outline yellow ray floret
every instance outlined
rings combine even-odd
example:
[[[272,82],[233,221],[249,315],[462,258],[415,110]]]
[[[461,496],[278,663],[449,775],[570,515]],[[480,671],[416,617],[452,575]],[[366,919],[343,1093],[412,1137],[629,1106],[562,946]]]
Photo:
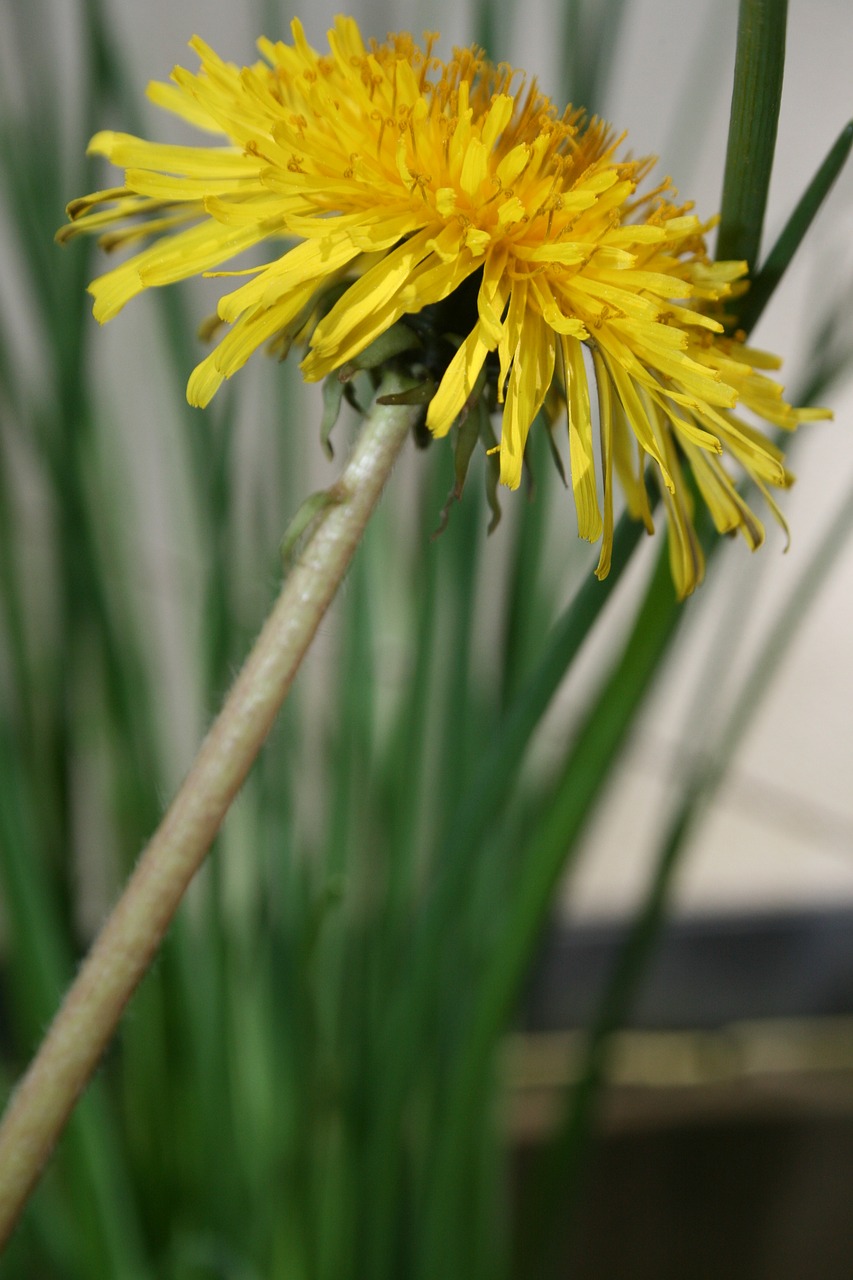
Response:
[[[664,181],[656,190],[640,190],[653,162],[619,157],[622,139],[578,109],[557,110],[536,86],[506,64],[491,66],[477,48],[456,49],[446,63],[434,57],[435,36],[390,35],[384,43],[366,42],[353,19],[337,18],[324,55],[311,48],[297,19],[291,25],[292,43],[259,40],[260,61],[244,69],[225,62],[197,37],[191,43],[201,63],[197,73],[177,67],[170,83],[149,86],[151,101],[211,136],[210,146],[164,145],[113,132],[97,133],[89,148],[125,170],[124,184],[72,202],[62,240],[79,231],[99,234],[106,248],[148,239],[147,246],[91,284],[97,318],[105,322],[144,289],[201,274],[241,279],[219,299],[218,317],[230,327],[189,379],[188,398],[200,406],[264,343],[285,351],[295,339],[308,345],[302,368],[307,379],[322,379],[354,358],[400,319],[440,306],[452,345],[427,412],[427,423],[437,437],[446,434],[487,380],[501,406],[500,475],[506,485],[517,487],[533,418],[559,394],[567,408],[570,478],[582,537],[602,543],[597,573],[603,578],[610,565],[616,477],[632,514],[653,528],[644,476],[648,464],[657,474],[671,531],[670,554],[677,590],[684,596],[701,580],[704,564],[693,527],[687,467],[720,532],[740,531],[752,549],[761,543],[764,532],[723,463],[726,454],[761,487],[778,517],[767,487],[791,483],[780,453],[742,414],[745,409],[786,430],[828,412],[792,408],[767,374],[779,361],[725,334],[718,307],[745,275],[745,263],[710,261],[703,239],[714,223],[699,221]],[[220,269],[257,245],[268,255],[259,267]]]

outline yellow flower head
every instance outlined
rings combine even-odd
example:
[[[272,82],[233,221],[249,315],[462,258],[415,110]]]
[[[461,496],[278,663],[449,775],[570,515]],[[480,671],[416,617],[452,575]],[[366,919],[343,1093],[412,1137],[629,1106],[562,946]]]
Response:
[[[746,273],[746,263],[709,261],[702,236],[711,226],[672,202],[669,184],[637,194],[652,161],[617,158],[618,142],[604,124],[570,108],[562,114],[512,67],[487,63],[477,48],[457,50],[446,64],[433,56],[434,36],[421,47],[406,33],[366,46],[353,19],[339,17],[329,35],[329,55],[316,53],[294,20],[292,45],[259,41],[263,61],[244,69],[225,63],[198,38],[191,43],[202,61],[197,75],[177,67],[171,85],[152,84],[152,101],[225,141],[225,146],[162,145],[111,132],[97,133],[89,148],[126,170],[124,185],[72,202],[67,233],[97,231],[107,249],[151,237],[150,245],[91,284],[96,318],[106,322],[143,289],[200,274],[239,275],[245,280],[219,300],[218,319],[231,327],[189,378],[188,399],[200,407],[265,342],[285,351],[294,339],[308,343],[302,368],[307,379],[319,380],[354,359],[401,318],[459,299],[455,354],[446,361],[426,415],[433,434],[443,436],[468,408],[489,369],[503,410],[499,478],[512,489],[519,485],[527,433],[543,405],[552,412],[555,391],[567,406],[571,480],[582,538],[603,541],[597,575],[608,573],[612,537],[614,469],[632,513],[653,528],[643,476],[648,458],[656,470],[669,519],[672,568],[679,595],[687,595],[702,578],[703,564],[682,467],[687,464],[720,532],[741,531],[752,549],[763,541],[763,527],[738,492],[720,458],[725,450],[755,482],[781,520],[767,487],[790,484],[780,451],[733,411],[741,405],[784,429],[827,412],[791,408],[764,372],[780,362],[726,334],[713,309]],[[233,273],[214,270],[251,245],[289,241],[265,266]],[[597,389],[597,414],[590,408],[589,371]]]

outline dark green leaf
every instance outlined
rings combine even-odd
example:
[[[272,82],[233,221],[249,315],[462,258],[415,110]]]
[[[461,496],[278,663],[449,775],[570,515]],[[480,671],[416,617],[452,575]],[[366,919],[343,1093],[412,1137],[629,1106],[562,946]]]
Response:
[[[716,255],[719,260],[745,260],[753,271],[759,259],[760,244],[774,154],[784,69],[787,0],[740,0],[737,48],[719,232]]]
[[[748,331],[754,327],[797,250],[818,211],[848,158],[853,142],[853,121],[843,129],[803,194],[773,247],[753,281],[749,292],[739,307],[739,323]]]
[[[330,439],[331,433],[337,422],[339,416],[344,394],[344,386],[337,374],[333,373],[324,380],[322,389],[323,409],[320,431],[321,444],[327,457],[331,459],[335,455]]]

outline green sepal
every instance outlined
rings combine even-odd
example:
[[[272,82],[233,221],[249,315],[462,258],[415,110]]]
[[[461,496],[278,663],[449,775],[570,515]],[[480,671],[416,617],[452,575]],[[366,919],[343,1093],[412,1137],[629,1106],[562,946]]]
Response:
[[[433,536],[434,538],[440,535],[446,527],[452,505],[461,498],[472,456],[478,442],[482,437],[481,410],[485,412],[488,422],[488,413],[483,402],[483,396],[486,380],[486,371],[484,367],[479,374],[473,389],[456,420],[455,427],[454,462],[454,485],[441,512],[439,526]]]
[[[366,408],[360,401],[356,392],[355,386],[351,380],[342,381],[344,396],[347,402],[359,415],[364,416],[366,412]],[[336,376],[341,378],[340,371]]]
[[[418,405],[428,404],[432,399],[435,393],[437,384],[433,378],[429,377],[424,381],[405,391],[377,397],[377,403],[385,405]]]
[[[421,347],[420,338],[409,326],[401,322],[397,322],[373,341],[360,353],[338,371],[338,377],[345,382],[358,371],[376,368],[406,351]]]
[[[344,386],[337,374],[333,373],[324,380],[322,389],[323,411],[320,429],[321,444],[328,458],[333,458],[334,452],[330,439],[331,433],[338,419],[344,395]]]
[[[473,453],[480,436],[479,408],[480,400],[478,395],[475,403],[460,419],[457,432],[454,453],[454,470],[455,480],[453,496],[457,498],[461,497]]]
[[[546,422],[545,427],[550,454],[553,462],[563,484],[564,488],[568,489],[568,483],[564,465],[555,441],[553,432],[550,424]]]
[[[487,501],[492,515],[487,531],[490,536],[500,523],[502,512],[498,496],[500,469],[498,453],[489,451],[498,449],[498,443],[494,434],[489,413],[486,405],[481,398],[476,407],[479,423],[480,437],[486,450],[485,467],[485,488]]]
[[[280,556],[285,567],[289,567],[297,544],[308,528],[316,519],[330,507],[341,503],[341,495],[333,488],[315,492],[303,501],[285,531],[280,546]]]
[[[457,421],[454,449],[454,484],[440,514],[439,524],[432,536],[433,540],[443,533],[447,525],[450,511],[454,503],[460,500],[473,453],[480,437],[479,407],[481,401],[478,399],[464,410]]]

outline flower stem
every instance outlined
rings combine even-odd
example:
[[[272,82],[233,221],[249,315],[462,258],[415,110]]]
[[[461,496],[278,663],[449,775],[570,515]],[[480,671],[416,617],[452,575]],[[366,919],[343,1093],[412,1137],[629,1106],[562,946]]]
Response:
[[[92,1075],[128,1001],[149,966],[191,880],[201,864],[231,804],[261,748],[316,631],[344,575],[400,449],[419,412],[418,407],[376,404],[366,419],[349,462],[333,491],[334,500],[323,509],[217,719],[213,723],[181,788],[139,860],[122,895],[102,929],[29,1068],[12,1097],[0,1127],[0,1250],[5,1244],[76,1101]],[[381,390],[385,393],[402,391],[406,385],[398,375],[388,375]]]

